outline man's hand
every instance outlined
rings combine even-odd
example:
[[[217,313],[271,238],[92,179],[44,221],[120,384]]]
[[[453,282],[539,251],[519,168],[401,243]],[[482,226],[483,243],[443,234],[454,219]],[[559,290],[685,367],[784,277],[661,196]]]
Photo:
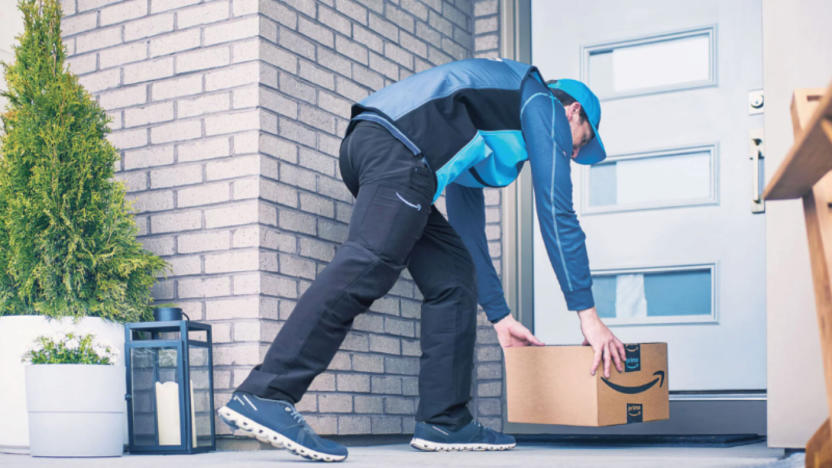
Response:
[[[519,347],[533,345],[542,346],[545,344],[539,340],[524,326],[515,320],[512,315],[508,315],[493,325],[497,333],[499,343],[503,348],[512,347]]]
[[[580,327],[585,338],[582,345],[591,345],[595,353],[591,373],[594,376],[603,357],[604,365],[604,377],[610,378],[610,367],[611,361],[614,361],[615,365],[619,372],[623,372],[623,362],[625,358],[625,352],[623,344],[603,323],[598,316],[595,307],[578,312],[581,323]]]

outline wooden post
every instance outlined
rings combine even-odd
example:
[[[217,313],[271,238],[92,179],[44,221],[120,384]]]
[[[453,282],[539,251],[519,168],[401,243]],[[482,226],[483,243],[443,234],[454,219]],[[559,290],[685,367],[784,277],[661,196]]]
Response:
[[[829,427],[832,413],[832,171],[832,92],[832,85],[824,95],[823,90],[796,90],[791,109],[795,143],[783,163],[776,172],[764,194],[766,200],[795,198],[802,197],[808,240],[821,348],[825,377],[827,399],[830,415],[806,445],[806,467],[832,467],[832,432]]]
[[[832,432],[830,429],[830,419],[827,419],[809,441],[806,446],[806,453],[805,466],[808,468],[823,468],[832,466],[832,444],[829,443],[832,438]]]
[[[821,338],[820,342],[827,390],[827,401],[832,414],[832,360],[832,309],[832,289],[830,285],[830,265],[829,256],[832,250],[832,220],[830,214],[829,202],[832,201],[832,180],[829,173],[814,186],[811,192],[803,196],[803,202],[809,247],[816,303],[816,310]],[[832,435],[830,431],[830,418],[827,418],[806,445],[806,466],[816,468],[832,466]]]

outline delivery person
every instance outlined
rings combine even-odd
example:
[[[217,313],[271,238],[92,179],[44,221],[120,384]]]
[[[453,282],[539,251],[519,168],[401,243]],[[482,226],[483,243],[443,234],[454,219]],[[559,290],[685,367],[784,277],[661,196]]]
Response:
[[[606,376],[612,360],[621,372],[623,345],[599,319],[594,307],[584,236],[572,207],[570,160],[589,165],[605,159],[605,151],[597,130],[600,118],[599,99],[581,82],[563,79],[547,86],[536,67],[508,60],[472,59],[446,64],[411,76],[379,91],[356,104],[340,152],[340,170],[345,183],[356,199],[346,241],[302,296],[268,351],[262,364],[256,366],[219,413],[227,423],[299,455],[316,460],[339,461],[347,457],[347,448],[317,436],[294,407],[317,374],[326,369],[356,316],[388,292],[406,267],[425,298],[421,310],[421,350],[417,423],[411,445],[420,450],[503,450],[515,447],[514,438],[483,427],[474,420],[466,405],[470,398],[477,302],[483,306],[503,347],[543,344],[511,316],[486,246],[483,187],[501,187],[512,183],[528,160],[532,173],[538,217],[548,255],[570,310],[578,312],[585,341],[595,349],[594,373],[603,359]],[[445,192],[449,223],[432,204]]]

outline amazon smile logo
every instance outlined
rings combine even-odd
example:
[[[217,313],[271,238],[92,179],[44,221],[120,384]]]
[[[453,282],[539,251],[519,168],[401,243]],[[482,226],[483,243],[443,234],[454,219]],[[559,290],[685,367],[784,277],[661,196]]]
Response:
[[[643,392],[651,388],[657,383],[662,388],[665,376],[665,371],[656,371],[653,375],[657,377],[650,382],[639,386],[632,387],[619,385],[611,382],[607,378],[602,377],[603,382],[615,391],[626,394],[635,394]]]

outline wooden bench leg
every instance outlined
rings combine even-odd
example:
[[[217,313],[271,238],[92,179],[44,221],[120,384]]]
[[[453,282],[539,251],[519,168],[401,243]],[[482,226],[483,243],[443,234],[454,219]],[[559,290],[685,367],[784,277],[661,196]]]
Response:
[[[832,428],[830,428],[830,421],[828,418],[819,428],[806,445],[806,455],[805,466],[808,468],[824,468],[832,466]]]

